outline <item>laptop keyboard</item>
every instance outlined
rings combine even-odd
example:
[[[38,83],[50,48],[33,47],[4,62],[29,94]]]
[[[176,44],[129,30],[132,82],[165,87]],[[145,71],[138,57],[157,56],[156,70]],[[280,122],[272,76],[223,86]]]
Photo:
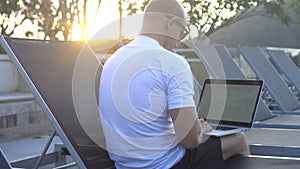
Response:
[[[236,128],[225,126],[217,126],[216,130],[220,130],[224,131],[229,130],[236,129]]]

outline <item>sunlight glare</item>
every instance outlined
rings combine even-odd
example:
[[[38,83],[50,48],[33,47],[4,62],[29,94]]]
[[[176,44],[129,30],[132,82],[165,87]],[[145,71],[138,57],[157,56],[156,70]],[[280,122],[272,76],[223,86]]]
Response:
[[[88,19],[86,28],[87,28],[88,39],[92,38],[96,33],[107,25],[113,22],[116,22],[119,18],[118,4],[118,0],[102,0],[100,6],[99,12],[97,16],[95,16],[95,13],[96,9],[92,6],[96,6],[97,1],[95,1],[88,3],[88,7],[91,7],[91,10],[87,10],[87,19]],[[74,25],[72,39],[75,40],[80,40],[82,39],[82,35],[81,30],[79,25]],[[109,34],[107,38],[118,38],[119,31],[114,31]]]
[[[82,34],[80,26],[78,24],[74,24],[73,26],[72,33],[72,40],[75,41],[82,40]]]

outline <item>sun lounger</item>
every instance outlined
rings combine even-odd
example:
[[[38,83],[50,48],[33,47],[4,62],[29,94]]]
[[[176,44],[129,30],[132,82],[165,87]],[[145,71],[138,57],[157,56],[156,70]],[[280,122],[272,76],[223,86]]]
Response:
[[[60,42],[18,39],[1,36],[1,42],[16,67],[24,79],[38,101],[43,110],[47,115],[51,123],[66,146],[79,168],[87,168],[91,169],[96,168],[114,168],[113,162],[108,159],[105,149],[104,140],[101,130],[100,118],[97,107],[97,96],[95,96],[97,92],[99,76],[101,68],[91,49],[82,42]],[[235,169],[249,167],[256,162],[256,158],[244,156],[236,159],[241,161],[236,163],[235,159],[230,160],[228,169]],[[285,163],[292,169],[300,165],[300,161],[283,159],[279,160],[271,158],[272,162]],[[275,164],[271,163],[267,159],[265,163],[259,159],[260,165],[254,169],[264,169]],[[89,105],[85,105],[86,100],[91,101]],[[78,108],[80,101],[85,101]]]
[[[5,156],[0,147],[0,168],[3,169],[12,169],[12,167]]]
[[[276,69],[266,57],[263,50],[261,48],[255,47],[238,47],[239,50],[249,65],[255,73],[257,77],[264,80],[264,83],[273,99],[274,99],[280,108],[283,114],[300,114],[300,103],[297,98],[280,76]]]
[[[195,44],[194,43],[193,48],[196,53],[205,66],[208,73],[211,78],[230,79],[247,79],[246,77],[240,69],[236,64],[233,59],[227,51],[217,50],[219,48],[209,45],[199,44]],[[261,99],[260,99],[258,107],[258,112],[255,120],[258,121],[266,119],[272,117],[271,113],[267,107]],[[196,70],[196,68],[193,69]]]
[[[2,150],[0,147],[0,169],[24,169],[22,168],[13,167],[9,162]]]
[[[266,50],[269,54],[270,57],[273,62],[280,70],[285,76],[292,84],[296,89],[298,94],[299,94],[300,90],[300,70],[290,57],[283,51],[281,50]]]
[[[105,145],[96,101],[95,90],[98,89],[95,78],[97,70],[99,66],[98,62],[93,53],[84,42],[69,42],[28,40],[20,39],[15,39],[2,36],[1,43],[10,57],[12,61],[30,89],[42,108],[56,132],[60,137],[74,160],[80,168],[109,168],[114,167],[114,163],[108,158],[107,153],[104,149]],[[93,102],[88,105],[80,105],[80,99],[86,99],[87,97],[92,98]],[[90,108],[85,111],[81,107],[87,106]],[[84,83],[86,80],[94,83]],[[81,74],[81,71],[84,71],[85,75]],[[77,97],[81,94],[81,98]]]
[[[257,115],[256,120],[260,119],[254,126],[256,128],[246,132],[247,139],[250,146],[252,152],[256,154],[270,155],[275,154],[279,156],[290,155],[296,155],[300,153],[298,149],[300,145],[297,141],[293,140],[293,139],[288,142],[283,140],[287,138],[292,138],[293,136],[298,134],[299,130],[286,130],[289,129],[299,129],[300,126],[299,121],[300,117],[296,115],[295,116],[289,115],[274,115],[261,99],[261,102],[258,106]],[[207,72],[212,72],[210,77],[215,78],[220,77],[224,78],[237,79],[246,79],[246,77],[231,56],[227,49],[223,46],[215,46],[208,45],[194,44],[193,48],[195,52],[196,52],[207,69]],[[196,66],[195,62],[192,66]],[[194,71],[198,69],[194,67]]]
[[[240,79],[247,79],[247,78],[233,59],[233,58],[227,49],[223,46],[215,46],[208,45],[194,44],[194,49],[205,65],[209,69],[208,72],[212,72],[214,78]],[[296,115],[283,115],[279,116],[272,113],[272,112],[264,102],[261,98],[258,106],[256,115],[255,120],[256,120],[255,127],[276,128],[281,128],[300,129],[300,116]]]
[[[268,157],[258,157],[252,156],[254,157],[249,158],[242,156],[235,156],[228,160],[227,160],[226,164],[227,168],[225,169],[298,169],[299,167],[299,163],[298,159],[288,159],[284,158]]]

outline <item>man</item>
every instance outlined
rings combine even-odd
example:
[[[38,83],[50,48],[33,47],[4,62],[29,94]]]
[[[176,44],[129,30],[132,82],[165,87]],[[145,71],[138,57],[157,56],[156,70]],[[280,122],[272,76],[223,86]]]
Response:
[[[241,154],[249,154],[249,149],[242,133],[219,138],[210,138],[206,140],[203,134],[212,128],[202,119],[198,119],[196,109],[195,111],[193,76],[187,62],[180,56],[172,52],[178,42],[186,36],[186,15],[182,6],[177,0],[151,0],[147,6],[140,35],[130,43],[120,49],[105,63],[102,74],[99,95],[100,102],[99,106],[102,124],[110,157],[114,161],[117,168],[126,168],[130,169],[137,168],[202,168],[207,169],[222,168],[225,160],[234,155]]]

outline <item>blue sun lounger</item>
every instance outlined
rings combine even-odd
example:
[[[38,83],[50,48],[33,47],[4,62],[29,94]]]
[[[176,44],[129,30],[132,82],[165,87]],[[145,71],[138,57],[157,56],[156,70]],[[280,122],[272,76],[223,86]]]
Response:
[[[65,42],[18,39],[1,36],[1,43],[28,86],[38,101],[41,107],[73,158],[79,168],[83,169],[88,168],[88,169],[99,168],[103,169],[114,168],[114,163],[109,159],[105,150],[105,138],[103,137],[98,110],[96,93],[97,93],[101,70],[101,65],[96,58],[91,48],[86,44],[82,42]],[[287,159],[265,158],[246,156],[237,156],[226,162],[228,167],[225,169],[238,169],[242,168],[249,169],[265,169],[268,167],[276,168],[279,164],[286,169],[298,169],[300,164],[300,160],[296,159]]]
[[[208,72],[210,72],[211,76],[215,78],[239,79],[247,79],[247,78],[233,59],[233,58],[227,49],[223,46],[216,46],[206,45],[194,44],[193,48],[203,62]],[[273,113],[264,102],[261,98],[257,110],[257,115],[255,118],[256,122],[254,127],[280,128],[293,129],[300,129],[300,116],[296,115],[281,115],[279,116]]]
[[[270,58],[277,67],[293,85],[297,91],[297,92],[299,96],[300,90],[300,70],[299,68],[293,61],[284,51],[280,50],[273,50],[267,49],[269,50],[265,50],[269,53]]]
[[[253,153],[258,154],[265,154],[269,155],[273,154],[280,155],[292,155],[297,157],[300,152],[298,148],[299,146],[298,141],[291,139],[285,139],[287,138],[291,138],[298,134],[299,131],[293,129],[299,129],[300,125],[299,121],[300,117],[296,115],[295,116],[289,115],[277,115],[273,114],[270,110],[264,103],[262,99],[258,106],[256,119],[257,121],[254,126],[255,128],[246,133],[247,139],[251,149]],[[246,77],[238,66],[229,52],[224,46],[215,46],[198,44],[194,44],[193,47],[194,50],[199,57],[198,63],[201,61],[206,68],[206,71],[209,72],[211,78],[217,78],[219,77],[233,79],[246,79]],[[200,64],[197,65],[194,63],[190,64],[193,71],[198,70],[197,68],[201,66]],[[285,152],[284,154],[280,154],[279,152]]]
[[[257,77],[264,80],[264,83],[271,96],[276,102],[281,110],[280,114],[299,115],[300,113],[300,103],[298,99],[294,93],[289,89],[289,87],[280,76],[276,69],[267,58],[265,55],[264,51],[260,48],[256,47],[238,47],[239,50],[248,64],[252,69],[255,73]]]

